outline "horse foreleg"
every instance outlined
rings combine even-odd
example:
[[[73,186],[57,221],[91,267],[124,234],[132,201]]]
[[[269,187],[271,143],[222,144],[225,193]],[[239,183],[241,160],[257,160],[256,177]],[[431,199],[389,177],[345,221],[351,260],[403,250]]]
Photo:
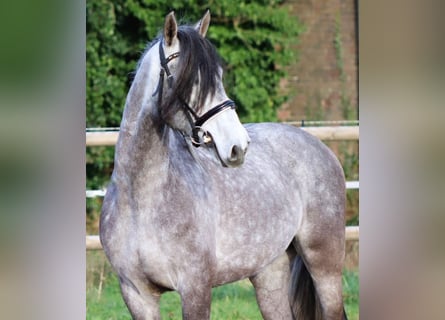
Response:
[[[181,297],[182,309],[182,315],[184,320],[210,320],[211,298],[211,288],[210,284],[207,285],[194,283],[196,284],[187,287],[187,289],[182,290],[181,289],[179,293]]]
[[[161,293],[156,287],[145,284],[147,283],[141,284],[135,281],[134,282],[124,276],[119,277],[120,286],[123,298],[131,314],[133,319],[140,320],[161,320],[160,314],[159,303]]]
[[[274,320],[278,319],[283,320],[288,319],[292,319],[292,314],[289,301],[290,266],[295,256],[295,252],[292,247],[288,252],[279,257],[272,263],[265,268],[258,274],[250,278],[251,281],[255,288],[257,301],[261,311],[262,315],[265,320]]]

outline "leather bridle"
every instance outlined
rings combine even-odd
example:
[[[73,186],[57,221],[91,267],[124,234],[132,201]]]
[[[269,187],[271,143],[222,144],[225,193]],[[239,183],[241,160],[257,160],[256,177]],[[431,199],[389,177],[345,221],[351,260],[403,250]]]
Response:
[[[235,102],[229,99],[215,106],[202,115],[200,116],[186,103],[182,97],[179,97],[187,119],[192,127],[192,134],[190,137],[192,144],[196,147],[203,145],[213,145],[213,139],[210,134],[210,133],[202,129],[203,124],[227,109],[235,109]],[[153,95],[154,96],[158,93],[158,106],[161,106],[163,93],[164,76],[167,75],[167,82],[170,89],[173,87],[173,76],[169,70],[168,63],[179,57],[180,53],[178,52],[172,54],[166,58],[165,55],[161,39],[159,46],[159,52],[161,67],[159,83]],[[198,135],[201,131],[202,136]]]

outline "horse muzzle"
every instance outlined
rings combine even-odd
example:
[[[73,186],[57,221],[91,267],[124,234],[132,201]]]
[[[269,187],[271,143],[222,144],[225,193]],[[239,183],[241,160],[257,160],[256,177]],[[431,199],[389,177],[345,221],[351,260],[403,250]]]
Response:
[[[236,167],[240,166],[244,163],[245,155],[247,151],[247,146],[243,148],[237,145],[234,145],[231,150],[230,155],[225,162],[223,161],[228,167]]]
[[[230,145],[219,145],[216,141],[215,148],[219,158],[223,166],[231,168],[240,167],[245,161],[246,155],[248,150],[248,146],[250,142],[250,138],[246,132],[244,127],[241,127],[245,133],[244,137],[240,141],[235,144]]]

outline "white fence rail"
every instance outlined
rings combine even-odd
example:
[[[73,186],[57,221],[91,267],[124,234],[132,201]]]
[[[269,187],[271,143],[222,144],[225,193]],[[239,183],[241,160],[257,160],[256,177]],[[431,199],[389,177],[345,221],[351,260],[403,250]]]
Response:
[[[359,140],[359,126],[333,126],[331,127],[302,127],[300,128],[312,134],[322,140],[330,141],[341,140]],[[119,135],[119,131],[103,131],[101,132],[86,132],[86,146],[111,146],[115,145]]]
[[[89,250],[102,250],[102,246],[100,242],[100,238],[99,235],[89,235],[87,236],[86,237],[86,249]],[[349,226],[345,228],[345,235],[346,241],[358,241],[359,239],[359,227],[357,226]]]
[[[102,189],[100,190],[86,190],[86,197],[89,198],[104,197],[106,193],[106,189]],[[346,181],[346,189],[359,189],[359,181]]]

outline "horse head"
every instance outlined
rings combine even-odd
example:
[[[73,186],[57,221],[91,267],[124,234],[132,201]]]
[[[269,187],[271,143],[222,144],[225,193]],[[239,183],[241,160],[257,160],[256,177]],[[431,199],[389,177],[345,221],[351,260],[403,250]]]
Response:
[[[205,38],[210,22],[210,14],[208,10],[203,18],[193,26],[178,26],[174,13],[172,12],[166,16],[163,33],[158,44],[160,67],[160,80],[154,95],[157,95],[157,104],[161,119],[170,127],[181,132],[185,137],[189,137],[195,147],[214,147],[223,165],[229,167],[237,167],[243,163],[250,139],[235,110],[235,103],[229,99],[225,91],[222,80],[223,69],[221,61],[213,45]]]

